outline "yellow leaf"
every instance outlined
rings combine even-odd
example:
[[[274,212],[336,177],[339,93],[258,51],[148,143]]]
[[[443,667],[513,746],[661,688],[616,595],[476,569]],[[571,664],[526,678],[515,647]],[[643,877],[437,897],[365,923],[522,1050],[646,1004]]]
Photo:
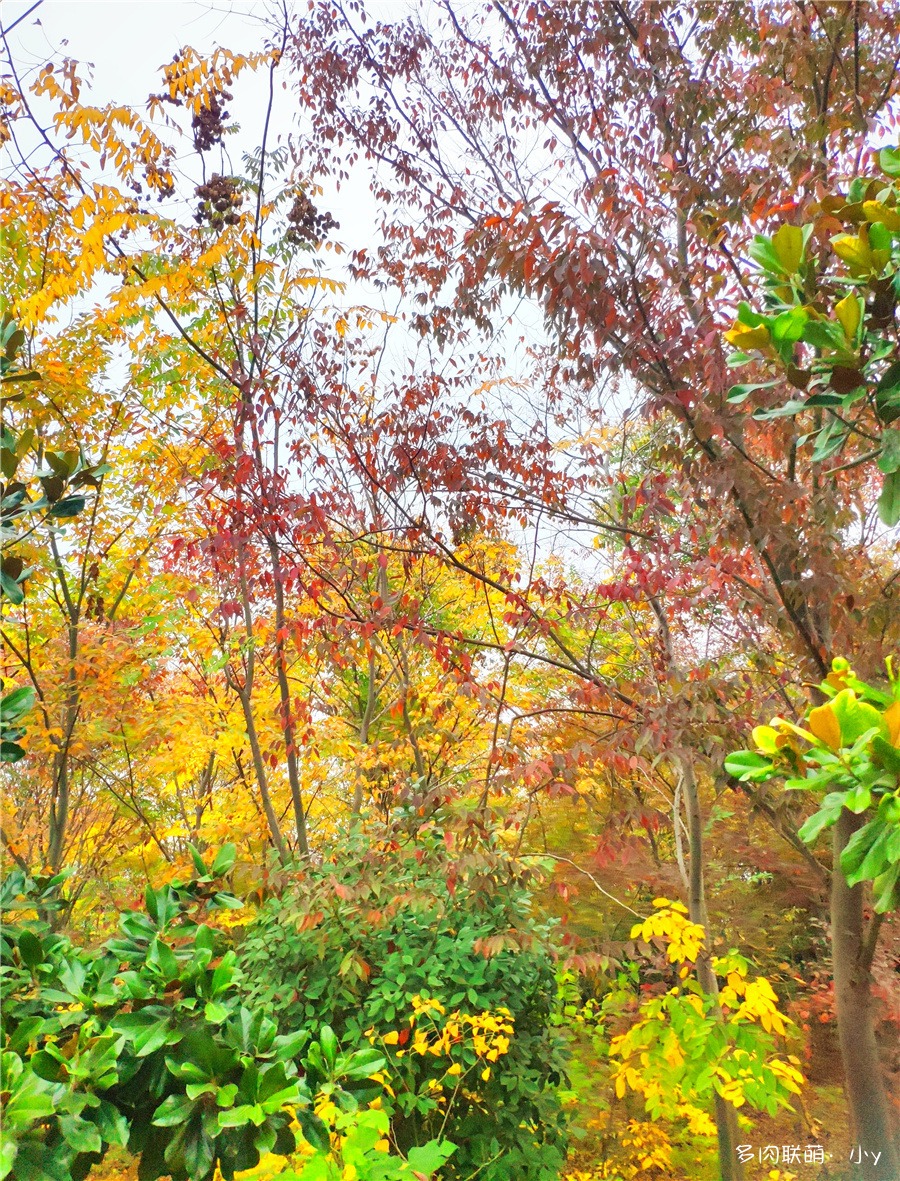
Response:
[[[779,260],[788,274],[793,274],[799,268],[803,254],[803,236],[801,228],[786,224],[781,226],[772,239],[772,245]]]
[[[879,201],[865,201],[862,205],[862,211],[867,221],[871,223],[882,222],[889,231],[895,232],[900,230],[900,213]]]
[[[726,340],[740,350],[751,350],[765,348],[769,343],[769,332],[764,324],[753,328],[737,322],[729,331],[724,334]]]
[[[811,710],[808,720],[809,729],[818,739],[833,750],[838,750],[841,745],[841,735],[840,724],[833,708],[830,703]]]
[[[900,746],[900,701],[896,701],[883,713],[883,720],[887,727],[889,740],[893,746]]]
[[[864,271],[871,271],[873,267],[873,254],[869,244],[867,227],[862,227],[858,236],[841,235],[832,239],[832,246],[836,254],[851,267]]]
[[[844,330],[849,342],[854,342],[862,317],[862,301],[858,296],[850,294],[835,305],[835,313]]]

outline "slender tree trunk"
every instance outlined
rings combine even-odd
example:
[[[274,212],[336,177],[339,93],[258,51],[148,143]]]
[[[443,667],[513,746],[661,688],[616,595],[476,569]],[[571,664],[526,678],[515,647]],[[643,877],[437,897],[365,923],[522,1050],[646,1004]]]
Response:
[[[708,932],[708,917],[705,899],[704,876],[703,821],[698,789],[692,763],[689,757],[682,757],[681,762],[681,785],[684,795],[687,818],[689,853],[689,872],[688,907],[690,920],[700,925]],[[716,1092],[714,1103],[718,1142],[720,1181],[744,1181],[744,1171],[737,1153],[738,1134],[736,1109]],[[718,985],[708,951],[704,949],[697,961],[697,979],[703,991],[715,1000],[715,1012],[722,1016],[718,1003]]]
[[[361,748],[365,748],[369,741],[369,732],[376,704],[376,666],[374,644],[371,643],[368,656],[367,683],[367,691],[365,704],[361,716],[359,736],[358,740]],[[361,812],[364,800],[364,792],[366,773],[357,767],[355,775],[355,782],[352,806],[352,815],[356,819]]]
[[[263,808],[273,843],[283,864],[287,859],[288,853],[270,795],[264,761],[255,724],[249,692],[244,688],[237,691],[244,715],[253,764]]]
[[[689,918],[708,932],[708,917],[705,898],[704,877],[705,868],[703,822],[701,805],[692,756],[688,752],[678,759],[679,787],[676,791],[674,825],[677,839],[679,816],[679,794],[683,794],[687,823],[688,851],[687,883]],[[737,1154],[738,1134],[736,1109],[716,1092],[713,1100],[718,1144],[720,1181],[744,1181],[744,1168]],[[664,606],[658,598],[650,597],[649,603],[657,619],[668,670],[671,676],[680,676]],[[718,1000],[719,991],[708,950],[704,949],[697,961],[697,980],[704,992],[714,1000],[714,1012],[719,1020],[723,1019]],[[678,840],[679,868],[684,868]]]
[[[268,545],[271,561],[274,589],[276,636],[276,670],[284,728],[284,738],[288,775],[293,804],[297,837],[297,847],[301,855],[306,857],[309,853],[305,808],[304,808],[297,756],[294,716],[291,704],[289,683],[287,678],[286,625],[284,598],[283,574],[277,543],[273,538],[268,538]]]
[[[253,624],[243,546],[238,547],[239,582],[243,614],[248,647],[242,685],[226,668],[226,674],[240,701],[244,716],[254,769],[263,808],[272,840],[282,862],[287,860],[288,853],[271,798],[266,771],[252,708],[252,692],[255,667],[255,654],[253,632]]]
[[[870,967],[874,941],[867,941],[863,910],[864,888],[862,883],[850,888],[840,867],[840,854],[853,834],[865,819],[844,808],[833,831],[833,866],[831,900],[832,953],[837,1025],[845,1077],[845,1089],[851,1113],[855,1143],[855,1177],[869,1181],[896,1181],[900,1176],[900,1155],[891,1124],[891,1116],[883,1080],[883,1072],[875,1036]]]

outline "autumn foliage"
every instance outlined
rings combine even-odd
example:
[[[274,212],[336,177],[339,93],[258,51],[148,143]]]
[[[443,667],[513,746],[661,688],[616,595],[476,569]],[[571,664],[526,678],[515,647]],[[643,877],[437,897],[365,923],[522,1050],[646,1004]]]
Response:
[[[315,2],[268,15],[242,48],[185,45],[160,70],[141,108],[92,92],[86,67],[62,54],[29,71],[8,19],[0,100],[2,480],[4,984],[2,1177],[379,1179],[750,1178],[767,1175],[764,1143],[816,1145],[823,1177],[897,1181],[898,890],[900,401],[897,3],[431,3],[421,13],[373,15],[366,4]],[[333,208],[348,190],[372,216],[339,226]],[[269,96],[260,109],[247,98],[251,79]]]

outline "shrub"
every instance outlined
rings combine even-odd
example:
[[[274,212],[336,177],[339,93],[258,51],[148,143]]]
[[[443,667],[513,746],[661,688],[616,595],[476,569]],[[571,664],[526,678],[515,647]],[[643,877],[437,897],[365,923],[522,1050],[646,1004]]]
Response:
[[[441,1174],[449,1179],[477,1175],[481,1181],[556,1179],[565,1156],[564,1120],[557,1088],[563,1077],[562,1040],[550,1021],[556,985],[548,929],[531,918],[532,871],[514,865],[491,845],[451,855],[452,835],[431,824],[411,838],[369,842],[358,836],[330,860],[297,874],[280,897],[269,899],[246,935],[239,958],[254,1002],[272,1007],[284,1032],[306,1027],[314,1020],[326,1022],[349,1047],[377,1047],[387,1060],[391,1141],[400,1153],[445,1135],[459,1147]]]
[[[263,1010],[246,1007],[236,985],[235,956],[221,933],[204,920],[217,909],[237,904],[236,898],[218,889],[214,879],[232,867],[234,846],[221,851],[209,873],[197,857],[198,874],[189,882],[146,891],[146,913],[128,912],[120,917],[121,934],[93,952],[77,947],[40,917],[59,904],[60,878],[38,884],[16,871],[8,876],[0,896],[0,910],[14,919],[3,927],[2,966],[4,1000],[1,1061],[4,1108],[0,1179],[13,1175],[19,1181],[79,1181],[113,1144],[140,1156],[140,1181],[169,1176],[174,1181],[209,1181],[219,1168],[224,1179],[256,1165],[267,1152],[288,1154],[296,1148],[295,1126],[325,1154],[330,1147],[329,1127],[311,1110],[323,1091],[348,1112],[378,1097],[382,1088],[372,1077],[385,1063],[372,1047],[341,1055],[332,1031],[321,1027],[316,1041],[302,1027],[284,1037]]]

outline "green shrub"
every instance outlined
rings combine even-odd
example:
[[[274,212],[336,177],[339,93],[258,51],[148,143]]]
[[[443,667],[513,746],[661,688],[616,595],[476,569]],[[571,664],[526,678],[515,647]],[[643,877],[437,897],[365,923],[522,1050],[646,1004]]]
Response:
[[[284,1032],[325,1021],[349,1048],[377,1047],[387,1058],[392,1144],[402,1153],[444,1135],[459,1147],[441,1175],[449,1179],[477,1175],[481,1181],[556,1179],[565,1156],[565,1126],[557,1089],[563,1077],[562,1039],[550,1023],[556,985],[548,929],[531,918],[532,874],[490,847],[450,854],[451,838],[432,824],[411,838],[368,843],[358,837],[331,859],[296,874],[280,897],[269,899],[247,932],[239,954],[251,1001],[271,1008]]]
[[[291,1154],[297,1145],[292,1125],[295,1117],[306,1139],[325,1153],[330,1147],[329,1129],[311,1110],[323,1090],[346,1111],[354,1111],[382,1093],[372,1077],[385,1063],[373,1047],[341,1054],[333,1033],[319,1024],[318,1041],[303,1026],[284,1037],[263,1010],[246,1007],[236,985],[235,955],[220,931],[204,921],[211,911],[238,903],[214,883],[234,862],[233,846],[222,850],[209,871],[197,857],[198,874],[189,882],[146,891],[146,913],[126,912],[120,919],[121,935],[94,951],[78,948],[40,917],[59,904],[60,878],[38,884],[16,871],[7,877],[0,895],[0,909],[13,920],[4,925],[2,942],[3,1012],[0,1090],[4,1099],[0,1176],[23,1181],[80,1181],[111,1145],[121,1145],[140,1157],[140,1181],[169,1176],[174,1181],[209,1181],[218,1166],[226,1179],[257,1164],[265,1153]]]

